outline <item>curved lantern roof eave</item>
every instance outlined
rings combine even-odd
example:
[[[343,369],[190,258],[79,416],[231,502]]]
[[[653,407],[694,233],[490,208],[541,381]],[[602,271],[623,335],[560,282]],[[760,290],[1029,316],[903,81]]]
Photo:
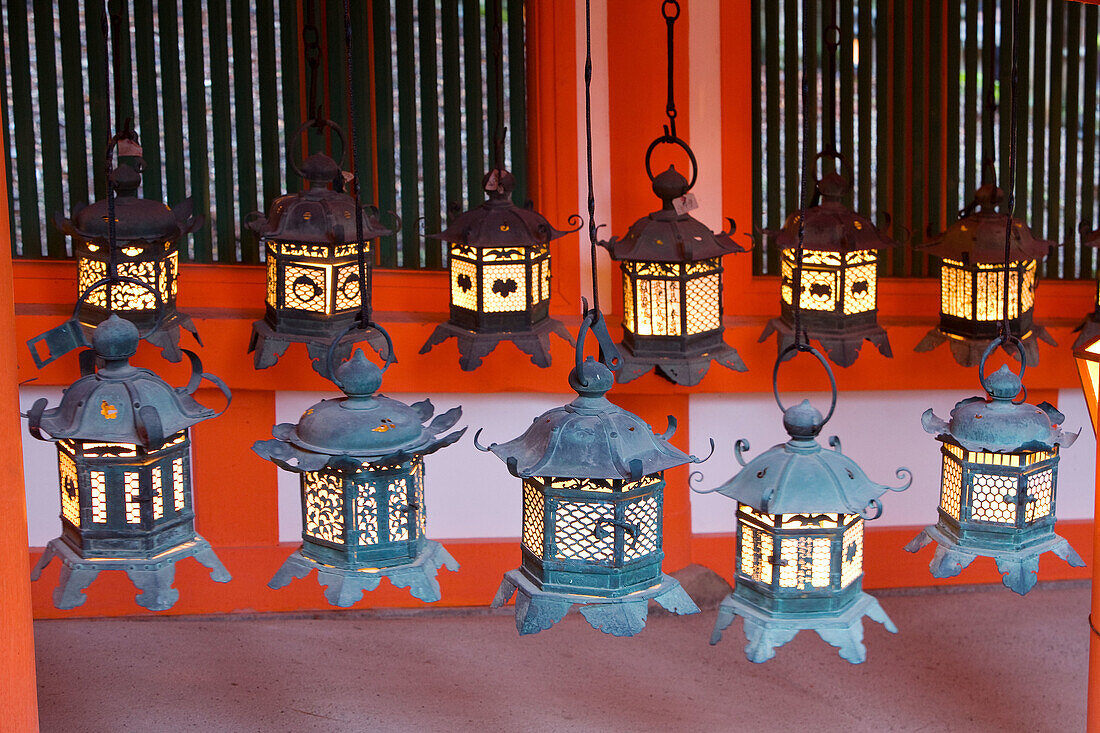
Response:
[[[806,209],[803,230],[803,247],[808,250],[846,254],[858,251],[885,249],[900,246],[900,243],[882,234],[870,219],[858,213],[837,200],[825,200]],[[774,240],[777,247],[782,250],[793,249],[798,246],[799,211],[790,214]]]
[[[1005,264],[1005,231],[1010,217],[1012,221],[1009,254],[1009,262],[1017,262],[1044,259],[1056,243],[1036,237],[1024,221],[996,211],[997,203],[1003,199],[1003,192],[991,184],[985,184],[978,191],[971,207],[975,209],[958,220],[919,249],[939,258],[959,261],[965,264]]]

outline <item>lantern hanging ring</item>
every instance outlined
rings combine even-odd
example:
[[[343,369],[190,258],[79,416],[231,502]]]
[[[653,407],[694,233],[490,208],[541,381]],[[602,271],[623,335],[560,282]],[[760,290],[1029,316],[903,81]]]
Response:
[[[814,160],[815,176],[819,184],[824,177],[824,173],[818,173],[818,163],[824,158],[831,158],[839,164],[839,175],[843,183],[842,193],[851,193],[854,189],[854,170],[847,158],[840,153],[835,151],[824,151],[817,154]]]
[[[1022,396],[1017,400],[1013,400],[1011,404],[1023,404],[1027,398],[1027,388],[1023,383],[1023,379],[1026,368],[1026,354],[1020,338],[1013,334],[998,336],[991,341],[982,356],[979,365],[979,380],[982,387],[991,395],[993,391],[986,383],[985,367],[988,358],[999,345],[1005,345],[1006,351],[1009,344],[1015,346],[1020,364],[1020,370],[1017,376],[1021,383]]]
[[[340,142],[340,156],[332,156],[342,170],[345,161],[347,145],[345,136],[341,127],[330,119],[312,120],[312,119],[301,124],[293,134],[291,146],[288,152],[288,162],[295,172],[303,178],[308,178],[296,161],[301,154],[301,143],[303,135],[307,130],[312,127],[323,131],[326,128],[331,129]]]
[[[669,144],[678,146],[684,150],[688,157],[691,165],[691,172],[685,192],[693,187],[697,179],[698,167],[696,157],[687,142],[676,136],[674,130],[670,132],[670,127],[664,126],[665,134],[654,139],[646,151],[645,160],[645,168],[651,183],[655,178],[651,165],[652,154],[657,147],[662,144]]]
[[[588,308],[587,298],[582,297],[582,305],[585,312],[580,325],[576,342],[575,363],[577,377],[582,386],[588,386],[582,370],[582,365],[584,361],[584,343],[587,333],[591,330],[595,335],[600,351],[598,360],[614,373],[622,368],[622,359],[615,344],[611,338],[606,325],[606,320],[596,307]]]
[[[824,356],[815,347],[800,348],[798,344],[790,344],[780,352],[773,368],[773,394],[777,404],[782,412],[786,413],[788,409],[782,402],[778,387],[778,373],[780,366],[791,352],[803,351],[812,355],[821,363],[829,379],[831,388],[831,401],[830,408],[818,427],[819,431],[822,426],[829,421],[834,413],[837,402],[838,392],[837,385],[833,371]],[[746,443],[745,448],[749,448]]]
[[[384,328],[372,320],[367,320],[365,323],[359,320],[355,320],[346,327],[331,341],[327,351],[325,366],[327,378],[335,382],[335,361],[336,349],[346,336],[354,330],[361,330],[365,332],[372,329],[382,334],[386,343],[386,349],[385,362],[382,368],[383,374],[391,364],[396,362],[392,338]]]
[[[823,36],[824,44],[831,53],[836,53],[839,47],[841,40],[841,29],[837,24],[833,23],[825,27]]]

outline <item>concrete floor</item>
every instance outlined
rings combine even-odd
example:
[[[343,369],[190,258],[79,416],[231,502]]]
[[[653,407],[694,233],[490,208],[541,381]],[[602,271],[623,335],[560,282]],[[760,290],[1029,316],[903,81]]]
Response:
[[[343,612],[304,617],[285,616],[42,621],[35,626],[42,731],[70,732],[181,731],[307,732],[312,731],[781,731],[1076,731],[1084,728],[1089,589],[1083,582],[1042,584],[1023,599],[998,586],[936,592],[877,594],[901,632],[894,636],[875,623],[865,623],[868,662],[850,666],[814,634],[805,631],[762,666],[745,661],[739,620],[716,647],[707,645],[715,611],[684,617],[651,614],[648,629],[634,639],[611,638],[592,629],[574,612],[552,630],[520,639],[509,612]]]

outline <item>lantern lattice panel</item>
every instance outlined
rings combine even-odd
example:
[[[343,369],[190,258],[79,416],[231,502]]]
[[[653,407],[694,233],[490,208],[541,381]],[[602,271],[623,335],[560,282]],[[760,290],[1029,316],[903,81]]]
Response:
[[[759,531],[749,525],[741,524],[741,560],[740,567],[742,573],[757,582],[766,585],[771,585],[773,567],[771,560],[774,554],[773,543],[773,537],[770,533]]]
[[[993,474],[978,473],[971,477],[971,520],[1005,524],[1016,524],[1016,477]]]
[[[688,280],[685,284],[687,305],[686,316],[687,321],[686,334],[692,334],[701,333],[719,328],[721,324],[721,305],[719,296],[721,290],[720,275],[714,274]]]
[[[528,478],[523,484],[523,508],[522,531],[522,543],[529,551],[539,558],[543,557],[544,527],[545,516],[542,491],[539,485]]]
[[[526,265],[522,263],[502,265],[485,265],[482,298],[484,312],[499,312],[524,311],[528,307]]]
[[[839,312],[845,315],[854,315],[875,310],[877,306],[877,253],[872,250],[861,250],[844,254],[833,252],[808,250],[802,254],[801,283],[802,291],[799,304],[804,311]],[[781,288],[781,297],[784,304],[791,306],[793,302],[793,290],[796,277],[797,257],[795,250],[788,249],[783,251],[781,266],[782,283]]]
[[[944,456],[941,486],[941,496],[940,507],[953,518],[958,520],[960,516],[960,505],[962,492],[963,474],[962,468],[957,461]]]
[[[58,451],[59,472],[61,491],[61,509],[62,517],[76,527],[80,527],[80,507],[77,471],[75,463],[72,457],[62,451]]]
[[[173,483],[174,505],[176,512],[180,511],[184,508],[186,497],[184,479],[184,462],[182,458],[175,458],[172,465],[173,475]]]
[[[388,509],[389,537],[390,541],[409,540],[408,513],[413,510],[408,504],[408,484],[407,479],[402,477],[392,480],[388,485]]]
[[[362,483],[359,487],[356,497],[356,529],[359,534],[359,543],[363,545],[374,544],[378,542],[378,516],[377,493],[372,485]]]
[[[451,281],[451,299],[454,306],[473,311],[477,311],[477,269],[476,264],[452,257],[450,261]]]
[[[319,313],[327,313],[327,274],[324,268],[287,264],[284,270],[284,285],[283,292],[284,306],[288,308]]]
[[[140,496],[141,492],[140,481],[140,475],[135,471],[128,471],[124,473],[125,496],[125,506],[126,520],[128,524],[141,524],[141,505]]]
[[[1028,476],[1027,485],[1028,501],[1025,512],[1025,521],[1029,523],[1047,516],[1051,513],[1053,498],[1053,469],[1050,469]]]
[[[847,270],[845,279],[844,310],[845,315],[851,315],[875,310],[877,306],[877,286],[876,263],[871,263],[851,267]]]
[[[826,588],[830,585],[831,563],[831,540],[827,537],[802,537],[782,537],[780,544],[780,574],[779,583],[781,587],[802,589],[817,588]]]
[[[610,504],[582,502],[560,501],[554,511],[554,557],[591,562],[608,562],[614,559],[615,539],[611,524],[614,520],[614,509]],[[597,535],[597,527],[603,525],[608,531],[601,537]]]
[[[628,561],[646,556],[658,550],[659,534],[658,519],[660,515],[660,508],[656,496],[651,496],[628,504],[624,510],[624,522],[628,525],[636,528],[635,533],[632,538],[628,535],[627,546],[624,552],[624,559]]]
[[[106,475],[101,471],[91,471],[89,475],[91,487],[92,521],[97,524],[105,524],[107,520]]]
[[[154,519],[160,519],[164,513],[164,503],[163,480],[161,467],[157,466],[152,469],[151,476],[151,481],[153,509]]]
[[[316,472],[304,474],[303,484],[305,505],[304,510],[306,534],[334,544],[344,544],[344,526],[342,480],[337,476]]]
[[[336,310],[359,309],[361,302],[361,297],[359,285],[359,278],[358,263],[339,267],[336,271]]]
[[[163,303],[176,294],[176,273],[178,269],[178,254],[174,251],[164,259],[151,261],[117,262],[117,272],[119,276],[139,280],[155,290]],[[101,308],[107,308],[108,293],[110,294],[111,308],[119,310],[154,310],[157,306],[157,297],[147,289],[131,282],[121,282],[113,284],[105,284],[90,292],[86,299],[88,304]],[[78,258],[78,290],[83,293],[94,284],[108,277],[108,262],[85,258]]]
[[[846,588],[863,573],[863,519],[858,519],[845,530],[842,538],[841,571],[841,587]]]

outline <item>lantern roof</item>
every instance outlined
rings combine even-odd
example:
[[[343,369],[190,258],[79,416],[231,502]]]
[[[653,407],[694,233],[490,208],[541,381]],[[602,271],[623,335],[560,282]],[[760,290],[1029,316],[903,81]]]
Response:
[[[1080,228],[1080,232],[1082,239],[1082,245],[1096,248],[1100,248],[1100,227],[1090,232],[1086,231],[1083,223]]]
[[[99,365],[98,370],[92,367],[89,359],[82,359],[83,376],[65,390],[59,405],[46,411],[46,398],[39,399],[28,413],[30,432],[40,440],[42,430],[53,440],[65,439],[141,445],[146,448],[156,448],[163,444],[164,439],[218,414],[215,410],[203,406],[191,397],[203,378],[210,380],[229,398],[229,391],[220,380],[202,372],[199,357],[187,351],[194,372],[186,387],[174,388],[150,370],[132,366],[128,361],[136,352],[139,339],[138,329],[132,324],[114,314],[96,327],[92,337],[92,351]]]
[[[994,184],[982,184],[975,195],[975,200],[964,211],[964,215],[944,232],[929,241],[922,249],[937,257],[959,261],[965,264],[1003,264],[1005,260],[1005,232],[1010,216],[997,210],[1004,197],[1004,192]],[[1052,242],[1036,237],[1021,219],[1011,218],[1010,263],[1044,258],[1053,246]]]
[[[513,246],[524,247],[547,243],[579,229],[579,217],[570,217],[570,224],[577,223],[576,229],[565,231],[555,229],[544,216],[530,208],[521,208],[512,202],[511,196],[515,183],[514,176],[506,170],[495,168],[483,177],[482,186],[488,197],[482,204],[453,218],[442,232],[428,236],[435,239],[481,249]]]
[[[691,462],[701,462],[696,457],[686,454],[668,442],[676,428],[675,419],[669,415],[669,428],[659,436],[638,416],[611,403],[604,394],[614,385],[613,372],[602,363],[589,357],[570,372],[569,384],[579,395],[571,403],[550,410],[536,418],[522,435],[503,444],[492,443],[486,448],[475,442],[478,449],[490,451],[507,464],[510,472],[517,477],[544,476],[601,479],[627,479],[632,480]]]
[[[325,467],[355,471],[361,470],[365,463],[380,465],[400,463],[415,455],[426,455],[455,442],[465,433],[465,428],[438,439],[438,434],[452,427],[461,416],[461,407],[454,408],[438,416],[429,424],[423,424],[434,414],[434,407],[428,399],[411,405],[377,394],[382,382],[382,369],[368,360],[360,350],[336,369],[333,380],[346,396],[341,398],[322,400],[306,410],[297,424],[284,423],[274,426],[272,439],[258,441],[252,446],[256,454],[294,472],[315,471]]]
[[[826,175],[816,183],[815,202],[805,210],[805,222],[803,228],[803,245],[808,250],[834,252],[845,254],[856,251],[875,250],[898,246],[899,242],[883,235],[869,218],[858,213],[843,203],[843,197],[850,187],[842,176],[834,172]],[[800,211],[795,211],[788,216],[775,241],[781,249],[793,249],[798,245]]]
[[[170,243],[202,226],[203,217],[193,213],[192,199],[188,198],[172,209],[162,202],[141,198],[137,194],[141,181],[142,160],[134,164],[120,163],[108,176],[109,183],[115,190],[115,235],[117,241],[150,244]],[[72,219],[56,218],[56,225],[65,234],[93,242],[106,243],[109,236],[109,201],[105,198],[88,205],[74,207]]]
[[[746,440],[738,440],[735,446],[736,457],[743,468],[728,481],[712,490],[751,506],[755,511],[766,514],[810,513],[857,513],[867,518],[870,510],[878,509],[870,518],[877,517],[882,508],[877,500],[885,491],[904,491],[911,482],[911,473],[905,468],[896,469],[897,478],[909,477],[904,486],[892,487],[872,482],[856,462],[842,453],[840,441],[835,435],[828,440],[832,450],[825,450],[816,438],[825,421],[820,412],[804,399],[800,404],[784,410],[784,426],[790,437],[789,441],[774,446],[746,463],[741,453],[750,447]]]
[[[939,418],[929,408],[922,416],[922,427],[943,442],[953,442],[970,451],[984,451],[1010,453],[1031,450],[1047,450],[1058,444],[1068,448],[1076,439],[1078,434],[1065,433],[1060,427],[1066,417],[1046,401],[1036,405],[1012,400],[1023,388],[1021,377],[1009,369],[1007,365],[1003,365],[987,378],[980,374],[982,384],[987,392],[988,397],[975,396],[959,401],[951,412],[949,422]]]
[[[347,193],[333,188],[335,183],[344,179],[338,162],[324,153],[315,153],[306,158],[299,170],[310,186],[302,191],[281,196],[272,203],[267,217],[255,213],[248,223],[249,227],[263,238],[299,243],[326,245],[335,245],[358,242],[355,199]],[[377,210],[370,206],[362,206],[363,242],[394,233],[381,224]]]
[[[671,166],[653,178],[653,191],[662,202],[663,207],[637,220],[622,238],[615,237],[598,243],[608,250],[614,260],[660,262],[691,262],[719,257],[727,254],[744,252],[748,250],[732,240],[732,231],[715,233],[688,213],[677,213],[674,201],[687,193],[689,186],[688,180]]]

